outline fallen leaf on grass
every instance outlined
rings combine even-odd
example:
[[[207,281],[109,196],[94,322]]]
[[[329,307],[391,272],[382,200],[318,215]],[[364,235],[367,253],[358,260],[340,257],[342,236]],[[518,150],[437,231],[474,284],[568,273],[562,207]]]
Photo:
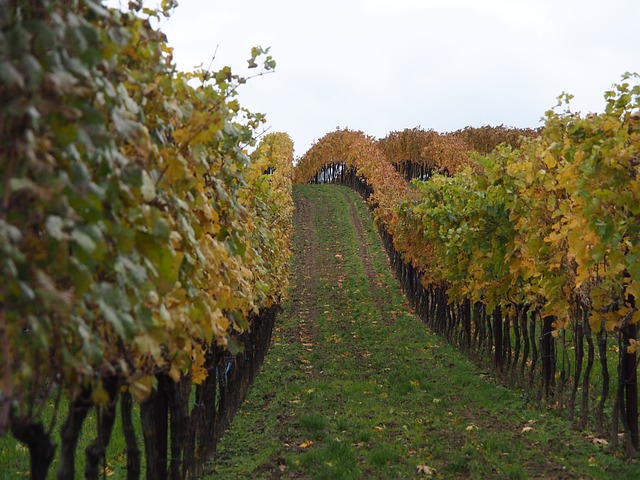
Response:
[[[428,476],[436,475],[437,471],[435,468],[430,467],[426,465],[418,465],[416,468],[416,473],[422,473]]]
[[[599,438],[593,437],[595,438],[592,438],[591,442],[596,445],[608,445],[609,442],[605,439],[603,438]]]
[[[313,444],[313,441],[309,440],[309,441],[304,442],[299,445],[301,449],[302,448],[307,448]]]
[[[114,474],[114,470],[108,466],[104,466],[101,470],[102,474],[107,476],[111,476]]]

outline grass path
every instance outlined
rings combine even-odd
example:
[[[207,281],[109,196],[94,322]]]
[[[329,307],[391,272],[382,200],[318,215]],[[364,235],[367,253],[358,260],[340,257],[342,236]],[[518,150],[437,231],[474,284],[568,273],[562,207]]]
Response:
[[[290,299],[277,322],[272,347],[247,399],[218,448],[217,457],[210,463],[206,478],[323,479],[398,478],[623,478],[640,474],[638,464],[627,464],[572,431],[568,423],[556,419],[552,413],[530,408],[518,394],[498,385],[442,340],[429,332],[411,312],[389,269],[388,262],[365,205],[352,191],[336,186],[297,186],[294,191],[296,204],[295,227],[295,253]]]

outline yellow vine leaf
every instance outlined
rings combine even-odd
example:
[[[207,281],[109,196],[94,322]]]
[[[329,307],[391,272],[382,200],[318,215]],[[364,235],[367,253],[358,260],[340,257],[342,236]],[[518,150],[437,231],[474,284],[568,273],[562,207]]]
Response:
[[[92,401],[95,405],[99,405],[103,406],[109,404],[110,398],[108,393],[101,385],[92,391],[91,394]]]
[[[168,373],[168,375],[174,382],[178,382],[181,378],[181,374],[180,370],[175,363],[172,363]]]
[[[141,402],[147,398],[151,393],[155,385],[155,377],[151,375],[146,375],[134,381],[130,386],[129,390],[134,398],[137,402]]]
[[[617,312],[607,312],[603,315],[605,323],[605,330],[609,332],[613,331],[615,328],[619,328],[621,324],[622,319]]]
[[[205,360],[204,353],[199,345],[194,349],[193,358],[193,362],[191,368],[192,381],[197,385],[201,384],[208,376],[208,372],[205,366]]]

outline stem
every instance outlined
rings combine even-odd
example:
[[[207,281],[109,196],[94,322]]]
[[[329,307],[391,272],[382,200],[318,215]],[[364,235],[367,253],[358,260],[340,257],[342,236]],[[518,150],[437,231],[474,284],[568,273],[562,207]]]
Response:
[[[89,480],[98,480],[100,460],[105,458],[106,449],[109,442],[116,417],[116,409],[118,396],[117,394],[120,383],[118,376],[112,376],[103,381],[105,389],[109,396],[109,403],[98,411],[96,407],[97,415],[97,434],[94,440],[85,450],[86,455],[85,472],[85,478]]]
[[[167,451],[168,417],[166,391],[163,382],[163,376],[159,374],[157,388],[148,399],[143,402],[140,407],[145,450],[148,480],[167,480]]]
[[[627,449],[627,453],[629,458],[633,457],[638,449],[638,401],[637,382],[636,353],[627,353],[627,347],[630,339],[636,340],[637,328],[634,324],[624,327],[622,331],[621,354],[621,364],[619,381],[625,392],[624,398],[620,398],[621,404],[624,402],[625,409],[623,419],[623,423],[625,427]]]
[[[121,393],[121,408],[122,428],[126,446],[127,456],[127,480],[139,480],[140,474],[140,450],[137,441],[136,433],[133,425],[132,414],[132,398],[129,390]]]
[[[601,330],[597,335],[598,348],[602,373],[602,391],[600,400],[598,403],[596,413],[596,427],[598,432],[601,433],[604,431],[604,406],[609,393],[609,388],[610,378],[607,359],[606,344],[606,338]]]
[[[586,427],[588,421],[589,407],[589,382],[591,373],[595,359],[595,350],[592,336],[592,332],[588,322],[588,318],[589,314],[587,309],[583,308],[582,311],[584,331],[588,346],[587,355],[587,362],[584,375],[582,381],[582,404],[581,419],[579,425],[582,428]]]
[[[30,457],[31,480],[45,480],[55,452],[55,445],[51,440],[50,436],[46,433],[42,424],[29,418],[21,417],[12,417],[11,426],[12,433],[16,439],[28,446]]]
[[[6,305],[3,305],[0,315],[0,335],[2,338],[2,360],[3,358],[2,379],[3,391],[0,397],[0,437],[4,436],[9,424],[10,414],[10,410],[13,394],[13,384],[11,366],[13,362],[7,322]]]

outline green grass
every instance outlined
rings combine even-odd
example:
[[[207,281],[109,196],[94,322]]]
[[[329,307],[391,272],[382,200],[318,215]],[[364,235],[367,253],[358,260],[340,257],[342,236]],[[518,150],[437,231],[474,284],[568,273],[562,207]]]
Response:
[[[208,466],[206,478],[420,478],[415,469],[422,465],[436,468],[439,478],[593,478],[634,477],[640,467],[637,463],[627,463],[585,439],[551,411],[536,409],[520,394],[499,385],[439,337],[430,333],[411,311],[389,269],[388,262],[366,206],[350,191],[336,186],[302,186],[294,190],[299,207],[304,200],[312,206],[313,237],[304,236],[300,225],[296,225],[296,251],[291,299],[277,321],[273,345],[245,403]],[[350,221],[354,204],[361,227],[360,237]],[[308,262],[314,257],[314,271],[310,273]],[[366,251],[360,251],[363,237]]]
[[[337,438],[328,441],[323,445],[318,448],[310,449],[299,457],[293,460],[292,467],[297,468],[301,467],[305,470],[313,472],[313,478],[319,480],[347,480],[361,478],[362,476],[355,448],[351,445]]]
[[[309,437],[315,440],[320,440],[324,438],[325,430],[325,426],[326,426],[324,417],[321,415],[312,413],[302,416],[299,423],[302,430],[307,432]]]

